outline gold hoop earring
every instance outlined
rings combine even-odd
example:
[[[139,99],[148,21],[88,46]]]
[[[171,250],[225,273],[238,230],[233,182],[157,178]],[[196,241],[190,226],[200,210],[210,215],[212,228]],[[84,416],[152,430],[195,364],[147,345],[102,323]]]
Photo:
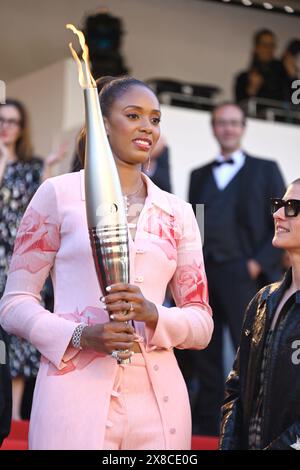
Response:
[[[146,172],[149,172],[150,168],[151,160],[151,156],[149,155],[148,161],[147,165]]]

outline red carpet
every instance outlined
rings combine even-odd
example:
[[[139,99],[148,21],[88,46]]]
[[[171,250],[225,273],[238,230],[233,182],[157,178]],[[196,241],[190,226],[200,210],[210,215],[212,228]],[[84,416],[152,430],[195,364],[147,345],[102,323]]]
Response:
[[[28,446],[27,441],[29,422],[27,421],[19,421],[14,423],[13,421],[10,435],[8,437],[3,443],[1,450],[27,450]],[[192,450],[216,450],[218,447],[218,438],[214,437],[197,436],[193,436],[192,441]]]

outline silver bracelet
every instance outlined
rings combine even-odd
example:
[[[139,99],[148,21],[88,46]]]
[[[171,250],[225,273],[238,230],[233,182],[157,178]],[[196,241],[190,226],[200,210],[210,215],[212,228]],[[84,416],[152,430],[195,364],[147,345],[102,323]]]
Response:
[[[81,350],[82,348],[80,342],[81,344],[81,339],[82,333],[84,329],[87,325],[85,324],[79,324],[75,329],[73,333],[71,341],[72,345],[75,349],[79,349]]]

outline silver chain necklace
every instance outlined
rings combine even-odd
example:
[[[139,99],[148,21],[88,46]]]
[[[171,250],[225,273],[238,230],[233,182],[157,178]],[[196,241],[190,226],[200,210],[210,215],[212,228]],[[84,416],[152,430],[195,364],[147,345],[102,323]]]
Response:
[[[123,194],[123,196],[125,204],[125,209],[126,217],[128,217],[128,215],[130,203],[128,198],[130,198],[138,194],[141,189],[143,185],[143,181],[141,181],[141,183],[138,188],[134,192],[127,194]],[[135,223],[128,223],[128,227],[131,228],[135,228],[137,224]]]

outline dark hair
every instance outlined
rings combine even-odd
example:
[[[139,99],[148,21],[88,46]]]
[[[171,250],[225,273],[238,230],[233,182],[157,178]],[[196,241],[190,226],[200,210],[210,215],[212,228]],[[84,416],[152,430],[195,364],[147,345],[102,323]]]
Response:
[[[116,99],[120,97],[129,90],[132,86],[140,86],[146,88],[150,90],[154,93],[152,89],[149,85],[142,81],[129,76],[111,77],[113,76],[106,76],[100,78],[96,80],[97,88],[99,96],[100,105],[103,116],[108,117],[112,106]],[[84,126],[81,130],[78,136],[77,141],[77,156],[83,168],[84,166],[85,152],[85,148],[86,130]]]
[[[292,39],[288,44],[286,50],[287,53],[289,53],[293,56],[295,56],[299,54],[300,52],[300,40],[298,39]]]
[[[253,38],[254,47],[255,45],[256,47],[259,43],[262,37],[266,35],[271,36],[272,36],[275,40],[276,36],[274,32],[270,30],[265,28],[265,29],[258,30],[255,34]]]
[[[241,112],[242,116],[242,122],[245,127],[246,121],[246,116],[245,112],[242,107],[234,102],[229,101],[225,101],[216,105],[213,109],[211,113],[211,124],[214,125],[214,118],[216,111],[217,111],[222,108],[228,106],[232,106],[239,110]]]
[[[15,151],[17,156],[19,160],[26,161],[30,160],[33,156],[33,149],[31,141],[29,123],[29,119],[27,111],[25,107],[19,100],[13,99],[6,99],[6,103],[0,103],[0,109],[5,106],[11,106],[15,107],[18,111],[20,115],[20,122],[21,134],[16,143]]]

